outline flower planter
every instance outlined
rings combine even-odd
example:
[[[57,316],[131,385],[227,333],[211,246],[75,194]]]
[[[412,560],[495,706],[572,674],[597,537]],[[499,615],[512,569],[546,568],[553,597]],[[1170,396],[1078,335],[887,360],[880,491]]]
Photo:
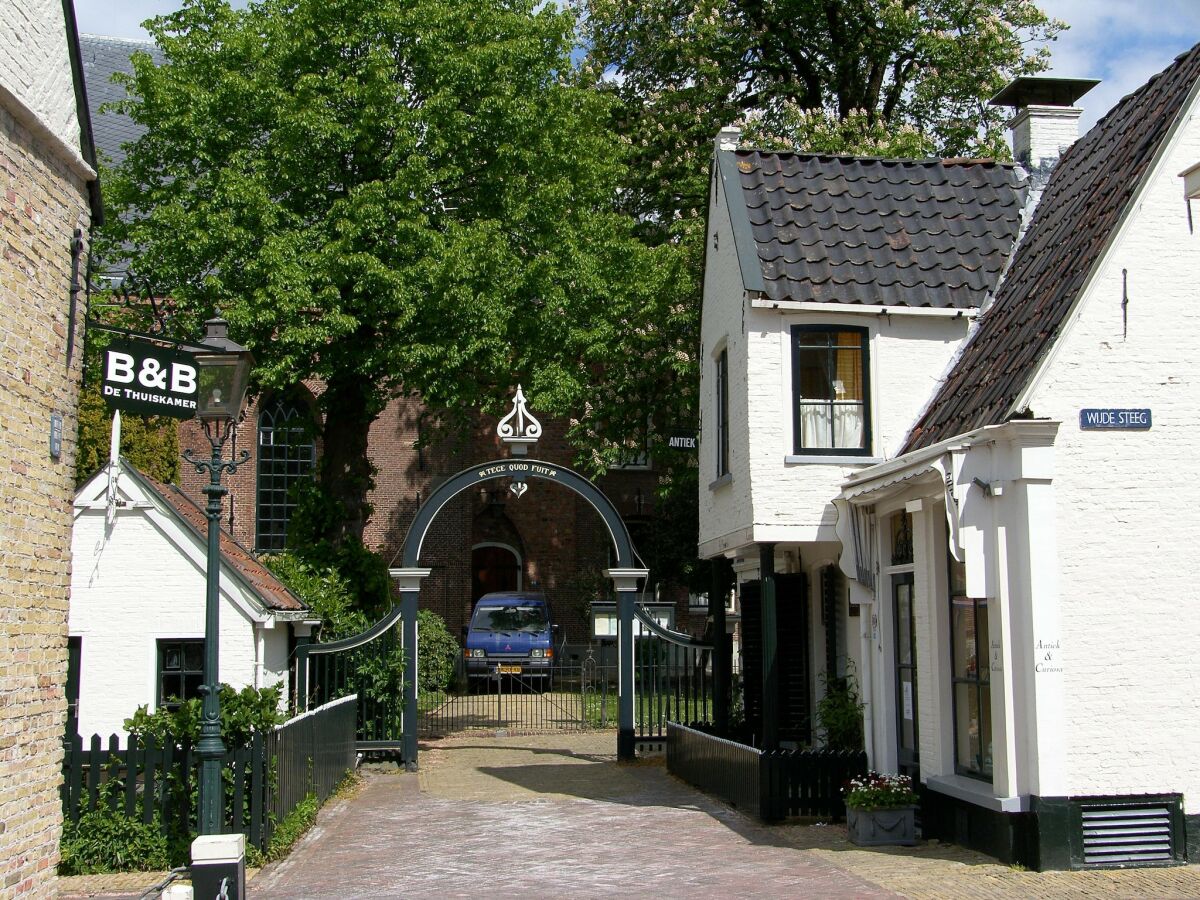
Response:
[[[873,809],[858,809],[847,806],[847,825],[849,837],[852,843],[862,846],[874,846],[895,845],[910,846],[918,844],[915,833],[915,805],[906,807]]]

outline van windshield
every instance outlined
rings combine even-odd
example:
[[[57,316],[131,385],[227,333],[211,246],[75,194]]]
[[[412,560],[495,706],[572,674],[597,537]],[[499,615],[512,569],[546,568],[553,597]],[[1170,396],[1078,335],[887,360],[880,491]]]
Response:
[[[546,607],[542,605],[515,605],[477,607],[471,625],[472,630],[500,632],[539,632],[547,630],[548,620]]]

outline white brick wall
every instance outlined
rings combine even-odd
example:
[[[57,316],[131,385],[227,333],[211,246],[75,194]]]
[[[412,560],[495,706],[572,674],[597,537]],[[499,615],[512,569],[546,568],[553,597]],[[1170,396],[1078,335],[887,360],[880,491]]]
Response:
[[[112,529],[106,529],[103,509],[78,510],[72,534],[73,566],[69,634],[82,637],[79,730],[86,740],[92,733],[124,735],[123,722],[140,705],[155,706],[157,667],[156,641],[161,638],[204,638],[206,585],[204,546],[156,512],[142,508],[127,508],[118,512]],[[255,684],[255,636],[253,622],[232,598],[241,587],[223,582],[220,622],[220,680],[237,688]],[[260,687],[286,680],[288,627],[281,624],[266,631]],[[198,552],[190,556],[179,549],[179,541],[192,541]]]
[[[700,541],[702,556],[746,545],[752,541],[799,542],[835,541],[836,513],[830,501],[839,491],[843,479],[863,465],[849,461],[843,465],[784,462],[792,450],[790,327],[796,324],[841,324],[869,328],[873,449],[875,457],[891,458],[967,331],[967,319],[925,316],[800,313],[752,308],[745,297],[724,195],[711,197],[702,327],[700,490]],[[729,352],[731,443],[730,449],[731,484],[709,488],[715,476],[715,429],[714,358],[723,341]]]
[[[1062,421],[1057,442],[1058,531],[1067,705],[1065,729],[1070,790],[1076,793],[1184,791],[1194,813],[1200,793],[1200,641],[1200,600],[1194,567],[1200,542],[1200,486],[1196,479],[1196,429],[1200,384],[1195,360],[1200,333],[1197,286],[1200,275],[1200,238],[1191,225],[1178,173],[1200,161],[1200,123],[1190,117],[1072,323],[1059,352],[1030,404],[1034,414]],[[1080,431],[1079,409],[1099,407],[1151,408],[1154,428],[1147,432]],[[1128,331],[1122,318],[1123,270],[1128,272]]]
[[[718,187],[710,198],[710,213],[701,333],[701,438],[699,456],[700,544],[729,542],[727,546],[737,546],[744,541],[729,537],[751,526],[752,520],[749,466],[745,380],[747,343],[743,331],[744,293],[725,198]],[[731,482],[714,489],[709,486],[716,477],[716,438],[715,359],[722,345],[728,349]]]
[[[830,501],[838,494],[843,479],[864,466],[850,461],[840,465],[784,462],[792,447],[790,328],[797,324],[840,324],[870,328],[871,408],[874,457],[891,458],[967,331],[966,319],[894,315],[782,314],[772,310],[752,309],[747,316],[750,469],[755,534],[761,541],[833,541],[836,513]]]
[[[14,96],[39,118],[43,124],[68,146],[78,148],[80,139],[78,118],[61,0],[6,0],[0,3],[0,85]]]

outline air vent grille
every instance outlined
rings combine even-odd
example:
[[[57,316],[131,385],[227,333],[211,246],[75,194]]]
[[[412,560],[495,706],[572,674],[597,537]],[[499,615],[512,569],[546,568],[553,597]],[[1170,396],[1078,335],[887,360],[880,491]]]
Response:
[[[1173,810],[1171,804],[1143,804],[1081,805],[1084,864],[1090,866],[1131,866],[1169,863],[1175,860]]]

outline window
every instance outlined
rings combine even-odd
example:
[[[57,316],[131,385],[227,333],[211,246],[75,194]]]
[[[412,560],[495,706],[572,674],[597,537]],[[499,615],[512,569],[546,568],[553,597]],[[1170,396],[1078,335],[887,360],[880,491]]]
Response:
[[[728,362],[727,349],[722,349],[716,360],[716,381],[715,385],[716,399],[716,474],[718,478],[729,473],[729,435],[728,431],[729,417]]]
[[[315,451],[311,433],[311,422],[307,406],[302,398],[283,393],[264,403],[259,414],[258,437],[256,528],[255,548],[266,551],[285,550],[287,526],[295,506],[293,488],[299,481],[311,479],[315,463]]]
[[[203,682],[204,639],[175,640],[158,640],[158,694],[156,700],[158,706],[173,710],[179,707],[183,701],[200,697],[199,689]]]
[[[986,600],[965,596],[965,566],[951,557],[949,563],[953,711],[955,742],[955,768],[958,773],[991,781],[993,769],[988,624],[988,604]]]
[[[867,329],[837,326],[793,326],[792,333],[793,444],[795,454],[817,454],[833,452],[851,455],[868,455],[870,446],[868,339]]]

